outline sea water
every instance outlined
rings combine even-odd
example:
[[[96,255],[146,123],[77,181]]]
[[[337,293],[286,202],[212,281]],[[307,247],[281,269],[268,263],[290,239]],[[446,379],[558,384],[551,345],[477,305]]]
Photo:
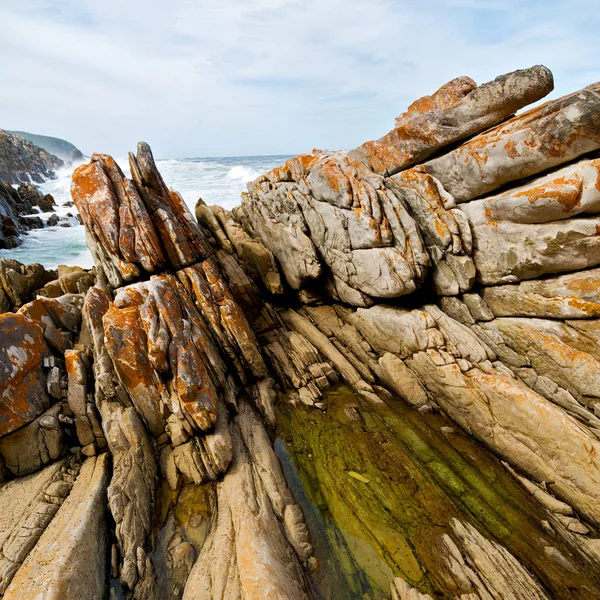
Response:
[[[157,160],[157,166],[167,185],[180,193],[193,213],[196,202],[200,197],[208,204],[218,204],[229,210],[240,203],[240,193],[246,190],[246,183],[285,161],[289,156],[249,156],[240,157],[173,159]],[[0,251],[0,257],[12,258],[26,264],[37,262],[48,268],[56,268],[58,264],[76,265],[86,268],[93,267],[93,260],[86,246],[84,227],[77,221],[77,208],[68,205],[71,201],[70,191],[72,167],[58,172],[56,179],[38,185],[43,194],[52,194],[57,204],[53,212],[70,223],[71,227],[54,226],[32,231],[23,236],[23,243],[18,248]],[[125,174],[129,175],[127,160],[117,160]],[[38,214],[46,222],[51,212]],[[74,217],[66,218],[70,212]]]

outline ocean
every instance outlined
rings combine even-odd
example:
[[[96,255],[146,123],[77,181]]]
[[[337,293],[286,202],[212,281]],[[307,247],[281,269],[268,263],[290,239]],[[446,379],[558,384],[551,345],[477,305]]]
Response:
[[[199,196],[208,204],[218,204],[229,210],[240,203],[240,193],[246,190],[246,183],[287,160],[289,156],[273,156],[173,159],[156,160],[157,166],[167,185],[180,193],[193,213]],[[84,228],[74,216],[67,220],[73,225],[69,227],[56,226],[32,231],[23,236],[23,243],[18,248],[0,251],[0,257],[12,258],[26,264],[38,262],[50,269],[56,268],[59,264],[76,265],[86,268],[93,267],[93,260],[86,246]],[[57,206],[54,211],[58,216],[77,215],[76,208],[64,205],[71,200],[70,191],[72,168],[59,171],[57,179],[51,180],[38,186],[44,194],[51,194],[55,199]],[[125,173],[129,175],[127,160],[117,161]],[[45,221],[53,213],[40,213],[40,217]]]

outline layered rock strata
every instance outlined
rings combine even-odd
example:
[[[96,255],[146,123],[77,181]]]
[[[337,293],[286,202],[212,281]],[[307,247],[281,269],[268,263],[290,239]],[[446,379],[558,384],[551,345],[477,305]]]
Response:
[[[0,593],[9,598],[47,598],[228,599],[491,599],[596,598],[600,596],[600,325],[600,263],[597,243],[599,123],[596,86],[512,116],[553,89],[551,73],[539,65],[480,85],[461,77],[410,106],[387,136],[348,152],[315,152],[295,158],[253,182],[233,212],[198,201],[195,220],[179,195],[166,186],[145,143],[130,158],[130,180],[108,155],[96,155],[74,172],[72,191],[97,266],[94,274],[62,269],[57,280],[28,288],[17,285],[27,274],[12,264],[0,273],[7,300],[0,321],[0,468]]]

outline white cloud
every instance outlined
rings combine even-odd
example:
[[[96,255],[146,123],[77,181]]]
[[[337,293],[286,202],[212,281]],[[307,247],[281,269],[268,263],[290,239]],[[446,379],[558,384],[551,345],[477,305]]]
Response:
[[[403,0],[175,0],[167,1],[115,0],[0,0],[2,35],[0,39],[0,127],[22,129],[64,137],[90,152],[96,150],[122,154],[142,138],[152,144],[158,156],[190,156],[236,154],[291,153],[318,147],[349,147],[385,133],[408,103],[458,75],[468,74],[481,83],[507,71],[542,63],[554,70],[558,95],[600,79],[599,3],[590,0],[534,1],[457,0],[418,2]]]

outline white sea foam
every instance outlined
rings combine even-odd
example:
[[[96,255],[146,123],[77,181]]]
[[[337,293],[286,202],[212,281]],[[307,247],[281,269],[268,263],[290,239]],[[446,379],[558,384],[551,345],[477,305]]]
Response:
[[[240,180],[246,183],[255,179],[260,175],[260,173],[248,167],[240,165],[236,165],[230,169],[227,175],[229,179],[236,180]]]
[[[287,157],[279,156],[265,156],[261,157],[234,157],[189,159],[177,160],[173,159],[157,160],[157,165],[167,185],[179,192],[193,213],[195,204],[200,196],[208,204],[217,204],[229,209],[239,204],[240,193],[246,189],[246,183],[285,161]],[[29,232],[21,246],[10,250],[0,250],[0,256],[15,259],[25,263],[39,262],[48,268],[54,268],[59,264],[77,265],[87,268],[93,266],[93,261],[85,243],[85,230],[74,217],[68,219],[74,226],[67,228],[58,226]],[[57,204],[54,211],[59,217],[66,218],[68,213],[77,214],[76,208],[69,205],[71,201],[70,192],[72,168],[57,171],[57,178],[43,183],[38,186],[44,194],[52,194]],[[127,160],[123,158],[116,161],[126,175],[130,175]],[[45,222],[52,213],[40,213],[39,215]]]

